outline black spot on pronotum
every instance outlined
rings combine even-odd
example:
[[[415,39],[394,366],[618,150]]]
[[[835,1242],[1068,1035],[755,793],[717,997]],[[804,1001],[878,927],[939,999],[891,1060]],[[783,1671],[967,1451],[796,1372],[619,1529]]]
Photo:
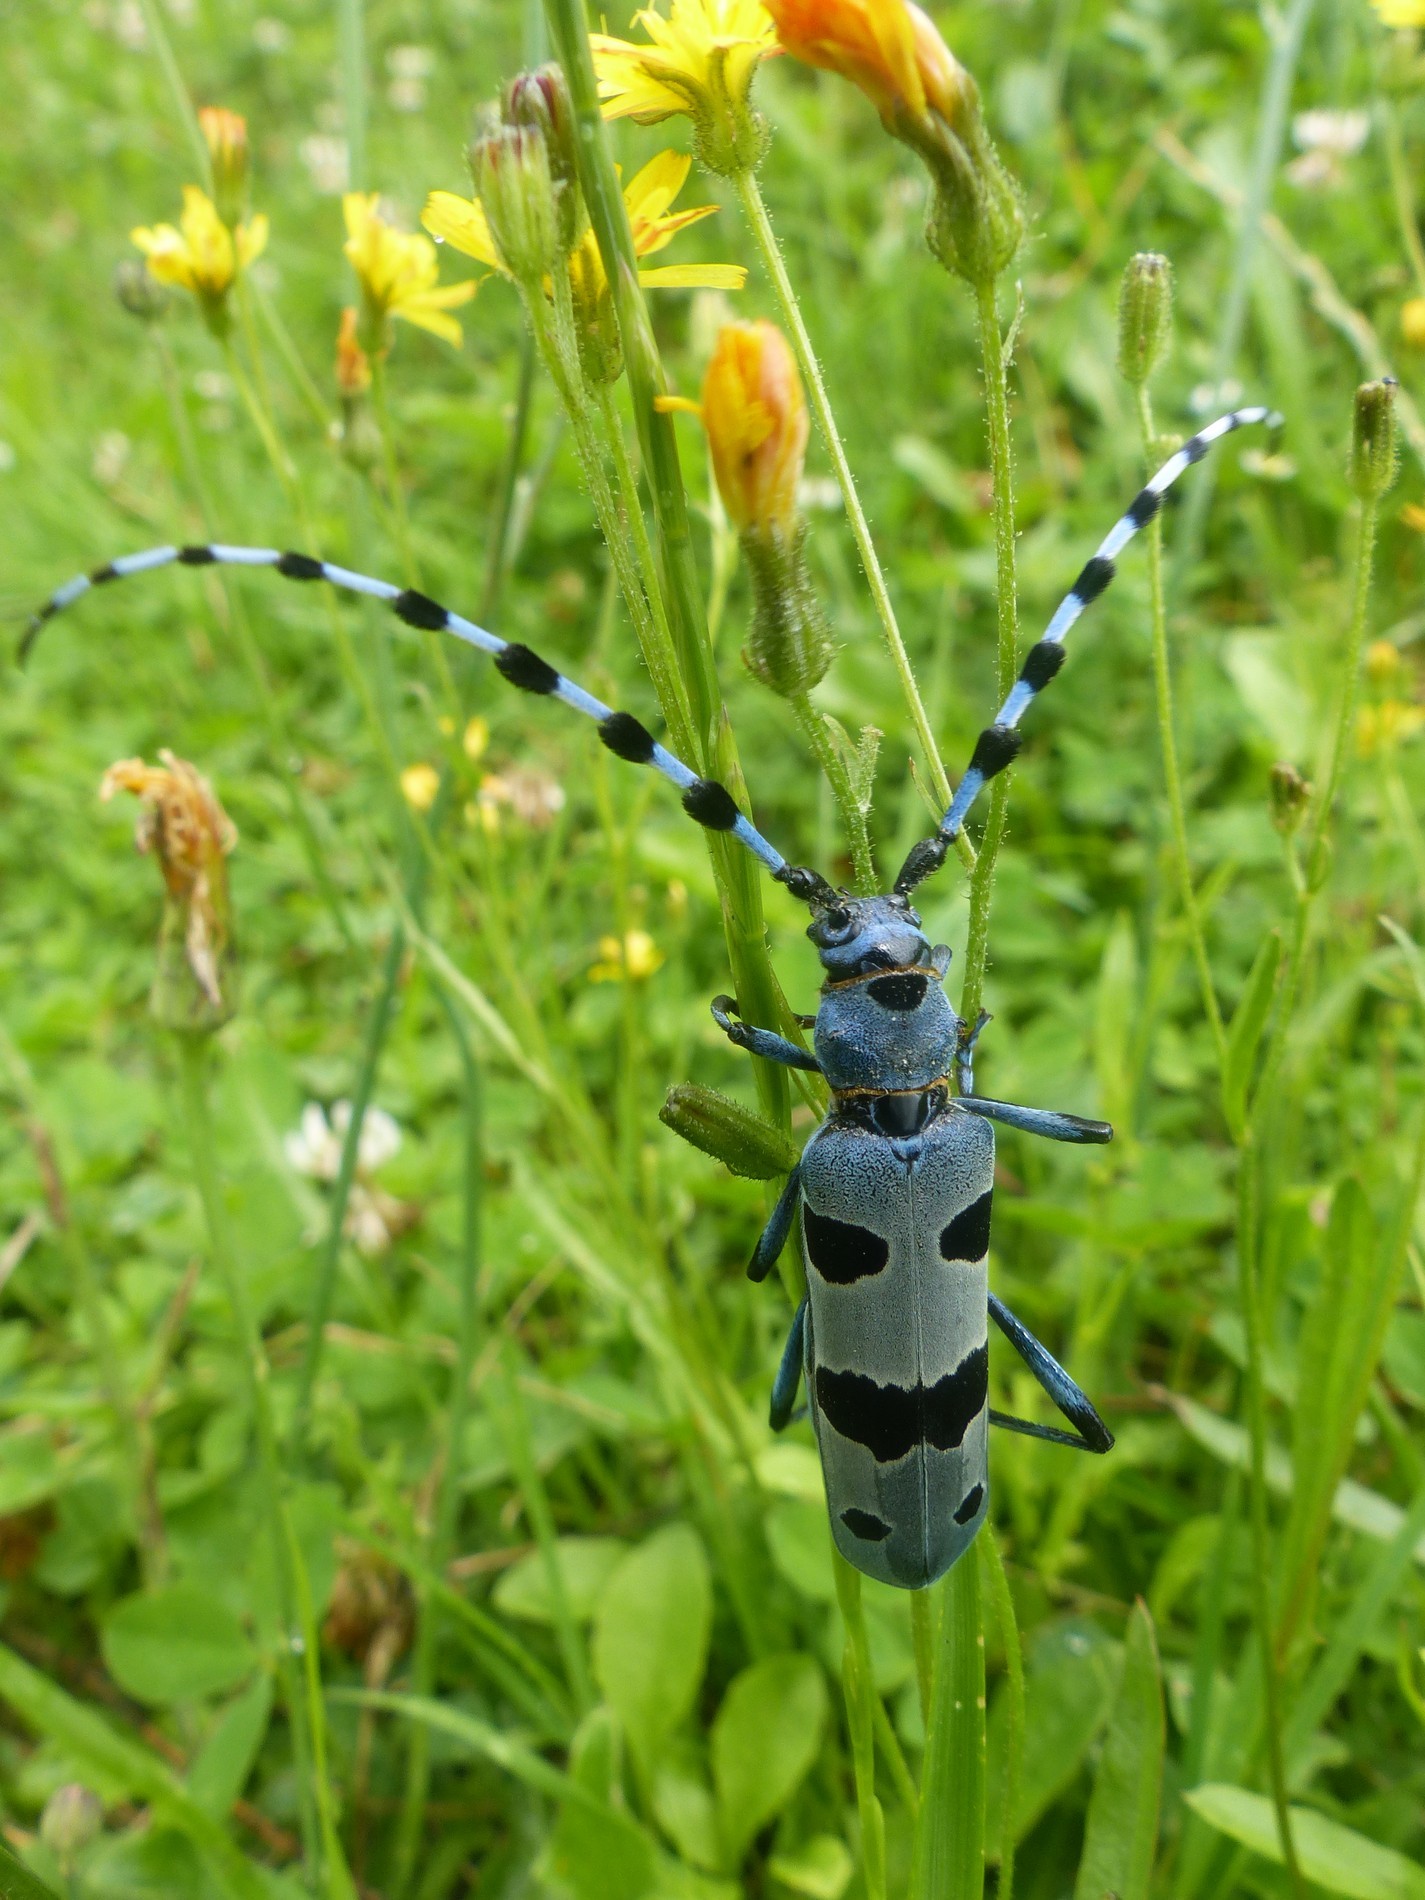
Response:
[[[907,1012],[917,1009],[925,997],[929,979],[922,973],[894,974],[877,978],[867,985],[868,995],[880,1006],[890,1011]]]
[[[824,1419],[842,1436],[867,1448],[879,1464],[892,1463],[905,1456],[920,1440],[920,1387],[908,1389],[892,1385],[883,1387],[868,1376],[849,1371],[835,1371],[819,1366],[816,1372],[816,1400]]]
[[[1182,446],[1181,452],[1189,466],[1203,460],[1208,452],[1210,445],[1200,434],[1191,437]]]
[[[940,1238],[941,1257],[949,1262],[976,1263],[987,1254],[991,1229],[992,1190],[987,1190],[943,1228]]]
[[[968,1492],[960,1505],[953,1513],[954,1520],[957,1524],[964,1525],[972,1521],[979,1509],[984,1497],[984,1486],[977,1484]]]
[[[286,578],[301,581],[315,581],[324,578],[324,563],[304,553],[288,551],[281,554],[275,564],[277,571]]]
[[[710,779],[698,779],[682,794],[682,803],[689,816],[706,828],[722,831],[732,830],[741,814],[729,791],[718,781]]]
[[[852,1506],[841,1513],[842,1523],[861,1541],[878,1542],[884,1541],[891,1534],[892,1526],[877,1516]]]
[[[182,564],[192,566],[201,566],[215,564],[217,557],[212,548],[205,545],[189,545],[180,548],[177,559]]]
[[[630,763],[647,764],[652,761],[655,744],[652,734],[633,716],[625,712],[615,711],[599,722],[598,731],[601,742],[617,756]]]
[[[1018,753],[1023,743],[1022,735],[1014,728],[996,724],[983,729],[976,743],[968,769],[978,772],[985,781],[990,780],[1011,763]]]
[[[558,672],[530,648],[522,643],[509,643],[494,656],[494,664],[503,677],[511,684],[522,690],[537,694],[550,694],[556,690],[560,676]]]
[[[1088,561],[1075,582],[1072,592],[1085,607],[1099,597],[1113,580],[1116,570],[1114,562],[1108,558],[1096,555]]]
[[[106,563],[90,572],[89,578],[92,585],[97,586],[102,585],[119,578],[118,572],[112,563]]]
[[[403,622],[418,629],[443,632],[449,623],[448,611],[433,599],[416,589],[408,588],[399,594],[391,603],[392,609]]]
[[[1019,678],[1036,692],[1043,689],[1058,673],[1065,661],[1066,653],[1062,642],[1044,639],[1039,642],[1027,653]]]
[[[1139,530],[1154,518],[1162,506],[1162,495],[1145,486],[1133,500],[1126,512],[1126,518]]]
[[[985,1407],[988,1395],[988,1346],[984,1343],[971,1352],[954,1371],[924,1390],[924,1437],[937,1450],[948,1451],[959,1447],[969,1426]]]
[[[889,1260],[889,1243],[865,1228],[819,1214],[809,1204],[803,1203],[803,1229],[811,1262],[823,1279],[833,1284],[848,1285],[883,1271]]]

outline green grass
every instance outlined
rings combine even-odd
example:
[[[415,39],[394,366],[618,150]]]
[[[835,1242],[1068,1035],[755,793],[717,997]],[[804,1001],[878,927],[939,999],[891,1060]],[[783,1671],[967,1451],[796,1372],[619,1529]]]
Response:
[[[571,1894],[576,1899],[1002,1895],[1008,1848],[1019,1900],[1290,1894],[1272,1795],[1288,1805],[1303,1892],[1424,1895],[1425,1282],[1418,1217],[1425,1001],[1421,610],[1421,361],[1399,339],[1419,253],[1399,225],[1425,139],[1414,58],[1360,3],[1306,11],[1298,58],[1245,9],[1026,2],[936,16],[971,70],[1030,217],[1011,396],[1023,645],[1143,477],[1140,414],[1115,367],[1114,299],[1129,255],[1161,249],[1177,267],[1176,342],[1152,390],[1156,429],[1185,434],[1216,376],[1287,413],[1281,444],[1244,434],[1192,476],[1202,501],[1164,516],[1163,575],[1189,858],[1226,1053],[1215,1038],[1184,912],[1161,756],[1148,547],[1136,543],[1029,725],[992,897],[983,1091],[1114,1120],[1114,1147],[1069,1153],[1002,1136],[992,1281],[1098,1402],[1119,1443],[1100,1461],[998,1434],[992,1451],[994,1539],[928,1603],[833,1574],[809,1428],[772,1440],[763,1421],[790,1303],[741,1272],[769,1201],[658,1123],[667,1086],[691,1080],[755,1103],[755,1079],[706,1014],[730,976],[713,867],[667,787],[613,761],[583,722],[504,687],[487,663],[267,576],[162,575],[103,592],[54,624],[0,697],[0,1823],[6,1846],[54,1892],[83,1896]],[[150,334],[108,294],[130,227],[173,216],[195,159],[139,7],[36,0],[1,20],[0,607],[15,624],[63,578],[117,553],[170,539],[306,545],[478,610],[520,402],[522,317],[509,284],[483,284],[459,354],[403,328],[386,372],[410,524],[409,564],[380,489],[338,458],[260,311],[263,361],[310,525],[274,473],[220,351],[183,304]],[[757,82],[775,137],[760,174],[941,753],[953,780],[994,700],[997,566],[974,299],[923,247],[921,172],[856,92],[780,61]],[[245,112],[272,242],[256,283],[333,414],[330,360],[348,278],[337,198],[316,179],[347,110],[366,97],[365,176],[413,220],[429,187],[461,189],[472,114],[545,40],[532,8],[191,3],[162,10],[191,97]],[[161,888],[131,847],[133,811],[96,801],[107,764],[166,746],[199,764],[234,817],[241,1008],[196,1065],[148,1017]],[[548,378],[533,379],[513,514],[523,525],[492,621],[650,722],[657,710]],[[840,505],[813,508],[809,559],[839,645],[817,705],[884,734],[870,831],[883,875],[927,827],[907,706]],[[849,877],[836,808],[790,715],[739,664],[749,596],[737,572],[715,634],[716,671],[759,825],[794,859]],[[394,1236],[380,1253],[328,1240],[331,1187],[294,1170],[283,1149],[305,1106],[362,1094],[403,1137],[378,1176]],[[1233,213],[1273,132],[1272,87],[1290,104],[1370,111],[1371,136],[1319,189],[1264,170],[1274,225],[1240,243]],[[1402,380],[1403,459],[1363,592],[1360,505],[1345,474],[1355,384],[1388,368]],[[733,187],[694,172],[683,201],[723,204],[673,254],[749,265],[737,314],[777,315]],[[668,291],[649,301],[668,379],[695,395],[721,306]],[[799,906],[763,886],[772,962],[793,1009],[811,1008],[819,976]],[[697,586],[677,607],[697,621],[717,549],[696,425],[680,419]],[[1275,761],[1325,785],[1340,734],[1340,783],[1287,852],[1269,817]],[[67,1857],[41,1816],[68,1781],[102,1797],[102,1832]],[[923,895],[927,930],[965,955],[968,879],[953,861]],[[592,980],[604,938],[645,930],[662,961],[637,983]],[[393,771],[423,760],[449,772],[436,810],[413,823]],[[536,824],[480,794],[489,778],[564,789]],[[1026,1374],[995,1345],[994,1404],[1048,1418]],[[625,176],[688,126],[615,130]],[[1370,652],[1344,724],[1354,613]],[[440,723],[488,720],[477,762]]]

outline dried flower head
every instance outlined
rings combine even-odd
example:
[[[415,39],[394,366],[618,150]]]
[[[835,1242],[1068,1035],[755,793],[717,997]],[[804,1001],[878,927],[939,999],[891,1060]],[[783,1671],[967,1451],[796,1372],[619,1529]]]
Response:
[[[225,335],[229,323],[228,296],[240,272],[248,268],[266,247],[269,225],[262,213],[229,229],[211,198],[197,187],[185,185],[180,223],[134,228],[130,236],[147,260],[147,268],[159,283],[187,290],[196,298],[206,321],[216,334]]]
[[[165,883],[166,898],[159,942],[159,961],[151,998],[155,1016],[168,1028],[210,1032],[229,1017],[234,1006],[235,962],[226,859],[237,843],[237,832],[206,780],[195,767],[165,748],[159,753],[163,764],[154,768],[138,758],[118,761],[104,773],[99,796],[106,801],[119,791],[133,792],[144,801],[134,838],[139,853],[156,855]]]
[[[750,105],[750,89],[760,62],[780,51],[772,19],[761,0],[672,0],[667,19],[651,6],[635,14],[635,22],[649,36],[645,42],[632,42],[600,34],[590,36],[605,118],[631,117],[641,124],[653,124],[680,113],[692,118],[698,157],[712,170],[726,176],[756,164],[766,147],[766,125]]]
[[[389,320],[397,317],[459,348],[463,339],[460,324],[448,312],[470,301],[477,291],[474,281],[439,286],[436,248],[425,235],[399,231],[381,211],[380,193],[356,193],[343,196],[343,212],[347,235],[344,251],[355,271],[362,291],[363,309],[358,338],[369,354],[384,354],[390,345]]]

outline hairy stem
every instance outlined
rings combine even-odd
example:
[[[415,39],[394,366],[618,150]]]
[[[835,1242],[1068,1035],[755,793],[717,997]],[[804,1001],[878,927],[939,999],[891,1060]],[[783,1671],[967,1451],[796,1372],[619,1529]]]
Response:
[[[870,894],[876,890],[876,876],[869,836],[866,810],[856,797],[845,760],[823,714],[805,694],[789,701],[805,738],[829,784],[841,815],[852,860],[856,887],[859,893]]]

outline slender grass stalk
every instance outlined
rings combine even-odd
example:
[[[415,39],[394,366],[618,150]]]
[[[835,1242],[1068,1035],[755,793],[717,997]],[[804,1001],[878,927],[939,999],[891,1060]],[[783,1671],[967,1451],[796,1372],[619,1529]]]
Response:
[[[1005,1689],[1007,1713],[1003,1798],[1001,1805],[1004,1826],[999,1848],[999,1867],[996,1900],[1012,1900],[1015,1870],[1016,1834],[1026,1721],[1024,1662],[1017,1618],[1005,1568],[992,1525],[985,1523],[974,1546],[982,1574],[982,1583],[991,1598],[1005,1653],[1006,1677]]]
[[[495,617],[508,563],[515,502],[525,450],[532,405],[537,355],[533,332],[527,328],[521,340],[519,370],[514,417],[488,537],[485,569],[479,605],[479,619],[486,623]]]
[[[900,631],[892,602],[830,402],[821,370],[754,171],[747,169],[732,178],[744,214],[783,317],[842,494],[847,516],[909,715],[914,726],[932,786],[943,810],[953,794]],[[974,864],[974,849],[962,831],[955,846],[966,868]]]
[[[838,1600],[846,1630],[846,1642],[843,1657],[843,1682],[851,1741],[853,1768],[861,1833],[862,1875],[868,1900],[887,1900],[884,1816],[875,1786],[875,1730],[874,1705],[878,1698],[873,1679],[862,1598],[862,1579],[832,1544],[832,1559]]]
[[[996,689],[1001,703],[1011,690],[1016,674],[1018,627],[1013,470],[1008,408],[1007,369],[993,282],[977,286],[976,301],[992,475],[997,581]],[[982,1006],[988,954],[988,927],[995,869],[1007,826],[1010,771],[1005,769],[992,782],[989,815],[970,881],[968,930],[960,1014],[966,1023],[975,1024]]]
[[[460,1261],[460,1299],[455,1361],[427,1562],[432,1573],[442,1578],[454,1552],[460,1497],[461,1448],[470,1407],[472,1375],[479,1335],[479,1277],[481,1265],[484,1181],[483,1082],[480,1067],[453,1000],[443,988],[438,992],[461,1058],[464,1150],[462,1158],[463,1216]],[[395,1900],[403,1900],[413,1881],[429,1785],[429,1737],[420,1744],[410,1741],[389,1886]],[[437,1640],[445,1614],[440,1600],[424,1589],[419,1601],[419,1623],[411,1673],[411,1692],[418,1697],[428,1696],[434,1687]]]
[[[1212,1032],[1220,1070],[1226,1063],[1227,1039],[1211,969],[1201,912],[1193,880],[1185,807],[1175,727],[1171,663],[1168,641],[1161,516],[1156,516],[1149,527],[1147,553],[1152,629],[1152,649],[1157,718],[1165,788],[1174,842],[1174,858],[1182,907],[1198,977],[1203,1006]],[[1145,381],[1136,386],[1137,412],[1145,459],[1151,471],[1156,441],[1150,393]]]
[[[211,157],[200,127],[193,101],[182,75],[169,37],[161,0],[139,0],[146,35],[152,44],[175,110],[196,160],[199,178],[204,190],[211,194],[212,186]]]
[[[986,1748],[985,1743],[985,1673],[979,1562],[969,1555],[954,1566],[939,1588],[943,1598],[940,1633],[922,1782],[920,1820],[916,1835],[909,1894],[911,1900],[983,1900]]]
[[[336,1801],[330,1778],[326,1721],[319,1671],[319,1637],[304,1564],[287,1511],[281,1456],[270,1405],[268,1362],[233,1249],[215,1158],[218,1149],[208,1100],[206,1037],[175,1034],[186,1131],[212,1257],[238,1333],[238,1348],[258,1449],[259,1489],[270,1545],[282,1627],[277,1664],[284,1680],[294,1745],[294,1762],[304,1809],[310,1800],[316,1816],[315,1862],[320,1890],[332,1900],[354,1900],[355,1892],[337,1833]],[[301,1655],[301,1675],[293,1660]]]
[[[382,447],[382,457],[388,504],[406,584],[413,587],[417,580],[417,570],[412,545],[408,507],[397,455],[388,399],[385,356],[377,351],[370,359],[372,408],[377,421]]]
[[[937,1600],[930,1590],[917,1590],[909,1595],[918,1698],[923,1725],[928,1733],[933,1684]]]
[[[336,0],[336,21],[343,104],[343,122],[348,152],[348,188],[353,191],[365,190],[367,173],[368,94],[364,0]]]

